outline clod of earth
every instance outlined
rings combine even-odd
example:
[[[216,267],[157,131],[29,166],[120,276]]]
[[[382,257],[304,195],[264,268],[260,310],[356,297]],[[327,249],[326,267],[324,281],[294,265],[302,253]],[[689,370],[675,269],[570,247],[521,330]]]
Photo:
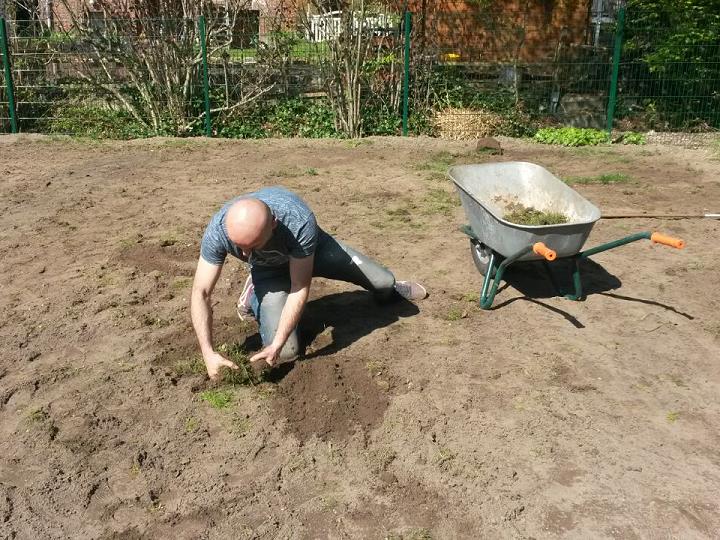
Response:
[[[506,211],[503,217],[508,222],[521,225],[551,225],[567,223],[569,218],[560,212],[545,212],[538,210],[533,207],[526,207],[519,203],[512,203],[507,206]]]

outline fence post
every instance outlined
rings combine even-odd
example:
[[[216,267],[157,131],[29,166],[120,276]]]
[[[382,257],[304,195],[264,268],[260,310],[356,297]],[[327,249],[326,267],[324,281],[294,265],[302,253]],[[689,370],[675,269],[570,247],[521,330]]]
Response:
[[[411,21],[411,12],[406,10],[404,14],[404,67],[403,90],[403,101],[402,132],[403,136],[408,136],[408,122],[409,100],[409,88],[410,66],[410,43]]]
[[[619,72],[619,66],[621,53],[623,42],[623,34],[625,18],[625,6],[620,6],[618,13],[617,26],[615,34],[612,74],[611,76],[609,98],[607,114],[607,128],[608,138],[610,138],[612,130],[617,98],[617,87]]]
[[[212,132],[210,106],[209,83],[207,52],[206,41],[206,26],[205,17],[201,15],[198,22],[203,70],[203,86],[205,113],[205,135],[211,138]]]
[[[16,111],[15,107],[14,88],[12,76],[11,65],[6,27],[6,20],[0,17],[0,46],[3,57],[5,84],[8,97],[8,108],[12,133],[18,133]]]

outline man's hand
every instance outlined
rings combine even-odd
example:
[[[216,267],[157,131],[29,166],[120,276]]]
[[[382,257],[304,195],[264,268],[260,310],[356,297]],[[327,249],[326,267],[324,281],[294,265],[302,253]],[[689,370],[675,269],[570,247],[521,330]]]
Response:
[[[236,364],[220,355],[220,354],[213,351],[204,357],[204,359],[208,375],[212,381],[216,381],[220,379],[219,374],[221,366],[225,366],[234,370],[238,370],[239,368]]]
[[[250,358],[250,362],[254,364],[263,360],[271,367],[275,365],[280,354],[280,349],[271,344]]]

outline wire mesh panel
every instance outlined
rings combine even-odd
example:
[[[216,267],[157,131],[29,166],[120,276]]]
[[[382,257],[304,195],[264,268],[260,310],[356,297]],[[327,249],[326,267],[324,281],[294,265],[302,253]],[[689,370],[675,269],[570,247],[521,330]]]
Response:
[[[351,0],[340,10],[325,12],[271,12],[239,6],[237,10],[206,2],[189,18],[140,17],[95,11],[51,26],[42,19],[9,21],[9,43],[20,131],[131,138],[159,134],[183,136],[209,134],[231,137],[293,136],[346,136],[401,134],[405,32],[403,13],[368,6],[361,0]],[[712,131],[720,128],[720,31],[709,29],[670,5],[664,13],[631,1],[623,34],[616,17],[621,1],[594,2],[589,16],[584,3],[483,2],[456,3],[452,9],[423,5],[413,18],[410,46],[409,100],[410,132],[454,138],[474,138],[489,135],[529,135],[546,124],[606,128],[610,115],[619,130]],[[7,89],[0,71],[0,131],[10,131]],[[612,90],[613,53],[619,42],[623,46],[617,69],[617,100]],[[201,36],[199,12],[206,22]]]
[[[635,35],[625,43],[623,59],[620,64],[618,107],[616,116],[618,127],[641,130],[698,132],[720,129],[720,41],[685,44],[671,48],[653,45],[654,36],[643,36]],[[669,33],[669,29],[658,33]]]
[[[124,137],[135,137],[153,133],[183,133],[195,129],[202,103],[202,87],[199,76],[200,58],[196,22],[190,20],[143,19],[89,19],[66,30],[50,31],[30,21],[15,21],[11,23],[10,46],[19,131],[31,132],[86,134],[94,136],[114,135]]]

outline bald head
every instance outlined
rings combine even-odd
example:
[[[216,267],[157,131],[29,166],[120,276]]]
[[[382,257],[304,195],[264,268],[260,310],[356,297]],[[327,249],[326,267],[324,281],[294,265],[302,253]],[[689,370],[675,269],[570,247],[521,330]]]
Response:
[[[263,202],[257,199],[247,198],[235,202],[229,209],[225,218],[227,231],[229,239],[244,251],[249,251],[266,243],[272,234],[274,223],[273,216],[268,206]]]

